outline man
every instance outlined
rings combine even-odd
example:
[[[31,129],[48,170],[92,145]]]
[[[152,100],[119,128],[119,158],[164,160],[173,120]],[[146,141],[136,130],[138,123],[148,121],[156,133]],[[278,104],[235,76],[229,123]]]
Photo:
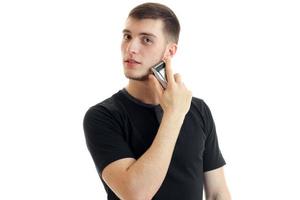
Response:
[[[219,149],[215,127],[212,116],[208,107],[201,99],[192,96],[192,92],[188,90],[179,74],[172,75],[171,58],[176,52],[180,28],[176,15],[166,6],[155,3],[145,3],[134,8],[129,14],[123,32],[122,49],[124,72],[129,81],[127,86],[107,99],[89,108],[84,119],[84,128],[87,145],[108,195],[108,199],[141,200],[157,199],[162,200],[201,200],[203,193],[203,184],[205,189],[206,199],[211,200],[229,200],[230,196],[224,176],[223,169],[225,162]],[[165,90],[151,73],[150,68],[162,60],[166,62],[167,87]]]

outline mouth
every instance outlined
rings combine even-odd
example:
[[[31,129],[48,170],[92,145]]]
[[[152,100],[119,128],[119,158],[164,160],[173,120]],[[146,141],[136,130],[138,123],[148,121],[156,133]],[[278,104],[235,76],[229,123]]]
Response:
[[[130,64],[141,64],[141,62],[137,61],[134,59],[125,59],[124,62]]]
[[[141,62],[138,61],[134,59],[125,59],[124,62],[126,68],[129,69],[134,69],[141,65]]]

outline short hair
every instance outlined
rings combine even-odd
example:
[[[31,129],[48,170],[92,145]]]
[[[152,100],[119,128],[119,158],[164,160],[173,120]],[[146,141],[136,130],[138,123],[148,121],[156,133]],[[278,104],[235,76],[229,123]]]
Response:
[[[163,21],[164,27],[164,31],[172,42],[178,43],[180,30],[180,25],[176,15],[175,14],[170,8],[162,4],[156,3],[144,3],[137,6],[131,10],[128,16],[129,17],[140,20],[143,19],[159,19]]]

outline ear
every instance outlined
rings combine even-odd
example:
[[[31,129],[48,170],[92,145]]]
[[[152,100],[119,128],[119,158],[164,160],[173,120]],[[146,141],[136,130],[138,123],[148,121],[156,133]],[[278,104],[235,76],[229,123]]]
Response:
[[[176,43],[172,43],[169,49],[170,56],[172,57],[176,54],[177,50],[177,44]]]
[[[177,44],[175,43],[170,43],[169,45],[168,43],[167,49],[166,49],[164,57],[172,57],[176,54],[177,48]]]

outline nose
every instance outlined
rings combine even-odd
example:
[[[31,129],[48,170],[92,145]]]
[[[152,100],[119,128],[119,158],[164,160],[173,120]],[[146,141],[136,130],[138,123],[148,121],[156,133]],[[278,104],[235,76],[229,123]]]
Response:
[[[135,54],[139,52],[140,45],[139,44],[138,39],[133,39],[129,41],[127,48],[127,52],[133,54]]]

